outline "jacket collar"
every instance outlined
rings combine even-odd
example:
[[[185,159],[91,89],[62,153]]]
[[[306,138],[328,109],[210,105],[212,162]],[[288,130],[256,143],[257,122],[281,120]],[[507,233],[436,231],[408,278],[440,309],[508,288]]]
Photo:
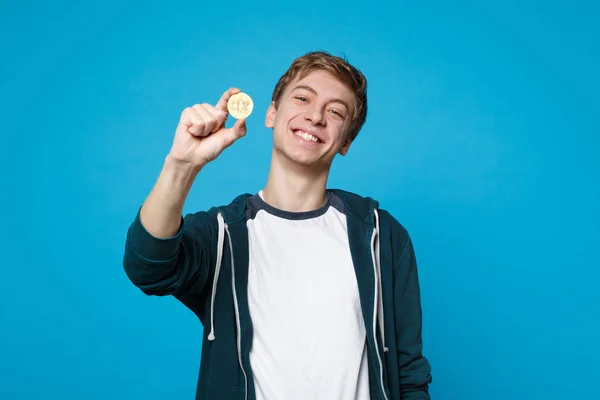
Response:
[[[360,223],[370,227],[374,227],[374,216],[375,210],[379,208],[379,203],[375,200],[369,197],[363,197],[354,193],[339,189],[328,189],[327,191],[335,194],[341,199],[345,209],[346,215],[355,219]],[[215,213],[221,212],[224,219],[227,224],[233,224],[247,220],[246,219],[247,203],[247,199],[253,195],[249,193],[243,193],[234,198],[228,205],[220,206],[215,209]]]

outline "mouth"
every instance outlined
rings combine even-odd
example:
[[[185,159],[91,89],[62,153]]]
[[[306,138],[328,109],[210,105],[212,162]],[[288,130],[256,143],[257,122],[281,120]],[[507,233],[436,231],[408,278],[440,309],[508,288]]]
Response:
[[[293,129],[292,131],[294,135],[306,141],[316,143],[323,143],[322,140],[313,134],[307,132],[300,129]]]

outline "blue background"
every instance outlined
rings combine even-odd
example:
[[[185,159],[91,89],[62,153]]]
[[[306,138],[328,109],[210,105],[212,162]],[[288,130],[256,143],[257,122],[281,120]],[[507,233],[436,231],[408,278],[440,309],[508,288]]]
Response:
[[[234,85],[251,94],[256,104],[247,135],[201,173],[186,204],[186,213],[229,201],[239,192],[257,192],[265,183],[272,139],[263,122],[273,86],[295,56],[321,48],[347,57],[369,77],[370,116],[347,157],[336,160],[329,184],[375,197],[409,229],[415,242],[422,284],[425,352],[433,366],[432,396],[436,399],[600,399],[600,323],[599,134],[600,9],[591,2],[554,3],[427,1],[418,5],[389,3],[245,2],[74,1],[0,3],[0,70],[2,163],[2,271],[0,349],[0,399],[193,399],[200,358],[202,328],[193,314],[171,298],[148,298],[131,285],[121,267],[125,231],[158,175],[182,108],[195,103],[217,101],[223,91]]]

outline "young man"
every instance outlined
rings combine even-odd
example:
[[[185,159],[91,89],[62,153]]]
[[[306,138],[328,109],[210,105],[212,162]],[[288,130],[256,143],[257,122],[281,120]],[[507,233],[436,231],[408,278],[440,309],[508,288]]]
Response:
[[[271,168],[264,189],[255,195],[242,194],[229,204],[182,216],[184,203],[197,174],[226,148],[246,134],[245,119],[238,120],[232,128],[225,128],[228,99],[240,90],[228,89],[216,105],[203,104],[184,109],[175,136],[157,181],[128,231],[124,259],[125,272],[135,285],[148,295],[172,295],[195,313],[205,328],[196,399],[288,399],[429,399],[430,365],[422,354],[420,289],[412,241],[403,226],[373,200],[344,191],[325,188],[331,165],[337,153],[345,156],[367,117],[366,77],[343,59],[324,52],[311,52],[295,60],[276,86],[264,123],[274,134]]]

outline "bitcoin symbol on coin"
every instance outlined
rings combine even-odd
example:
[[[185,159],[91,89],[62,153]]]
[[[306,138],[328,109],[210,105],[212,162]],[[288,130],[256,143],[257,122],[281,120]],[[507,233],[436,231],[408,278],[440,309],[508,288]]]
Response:
[[[228,111],[234,118],[239,119],[243,119],[248,117],[252,113],[253,109],[253,101],[247,94],[240,92],[230,97],[227,105]]]

